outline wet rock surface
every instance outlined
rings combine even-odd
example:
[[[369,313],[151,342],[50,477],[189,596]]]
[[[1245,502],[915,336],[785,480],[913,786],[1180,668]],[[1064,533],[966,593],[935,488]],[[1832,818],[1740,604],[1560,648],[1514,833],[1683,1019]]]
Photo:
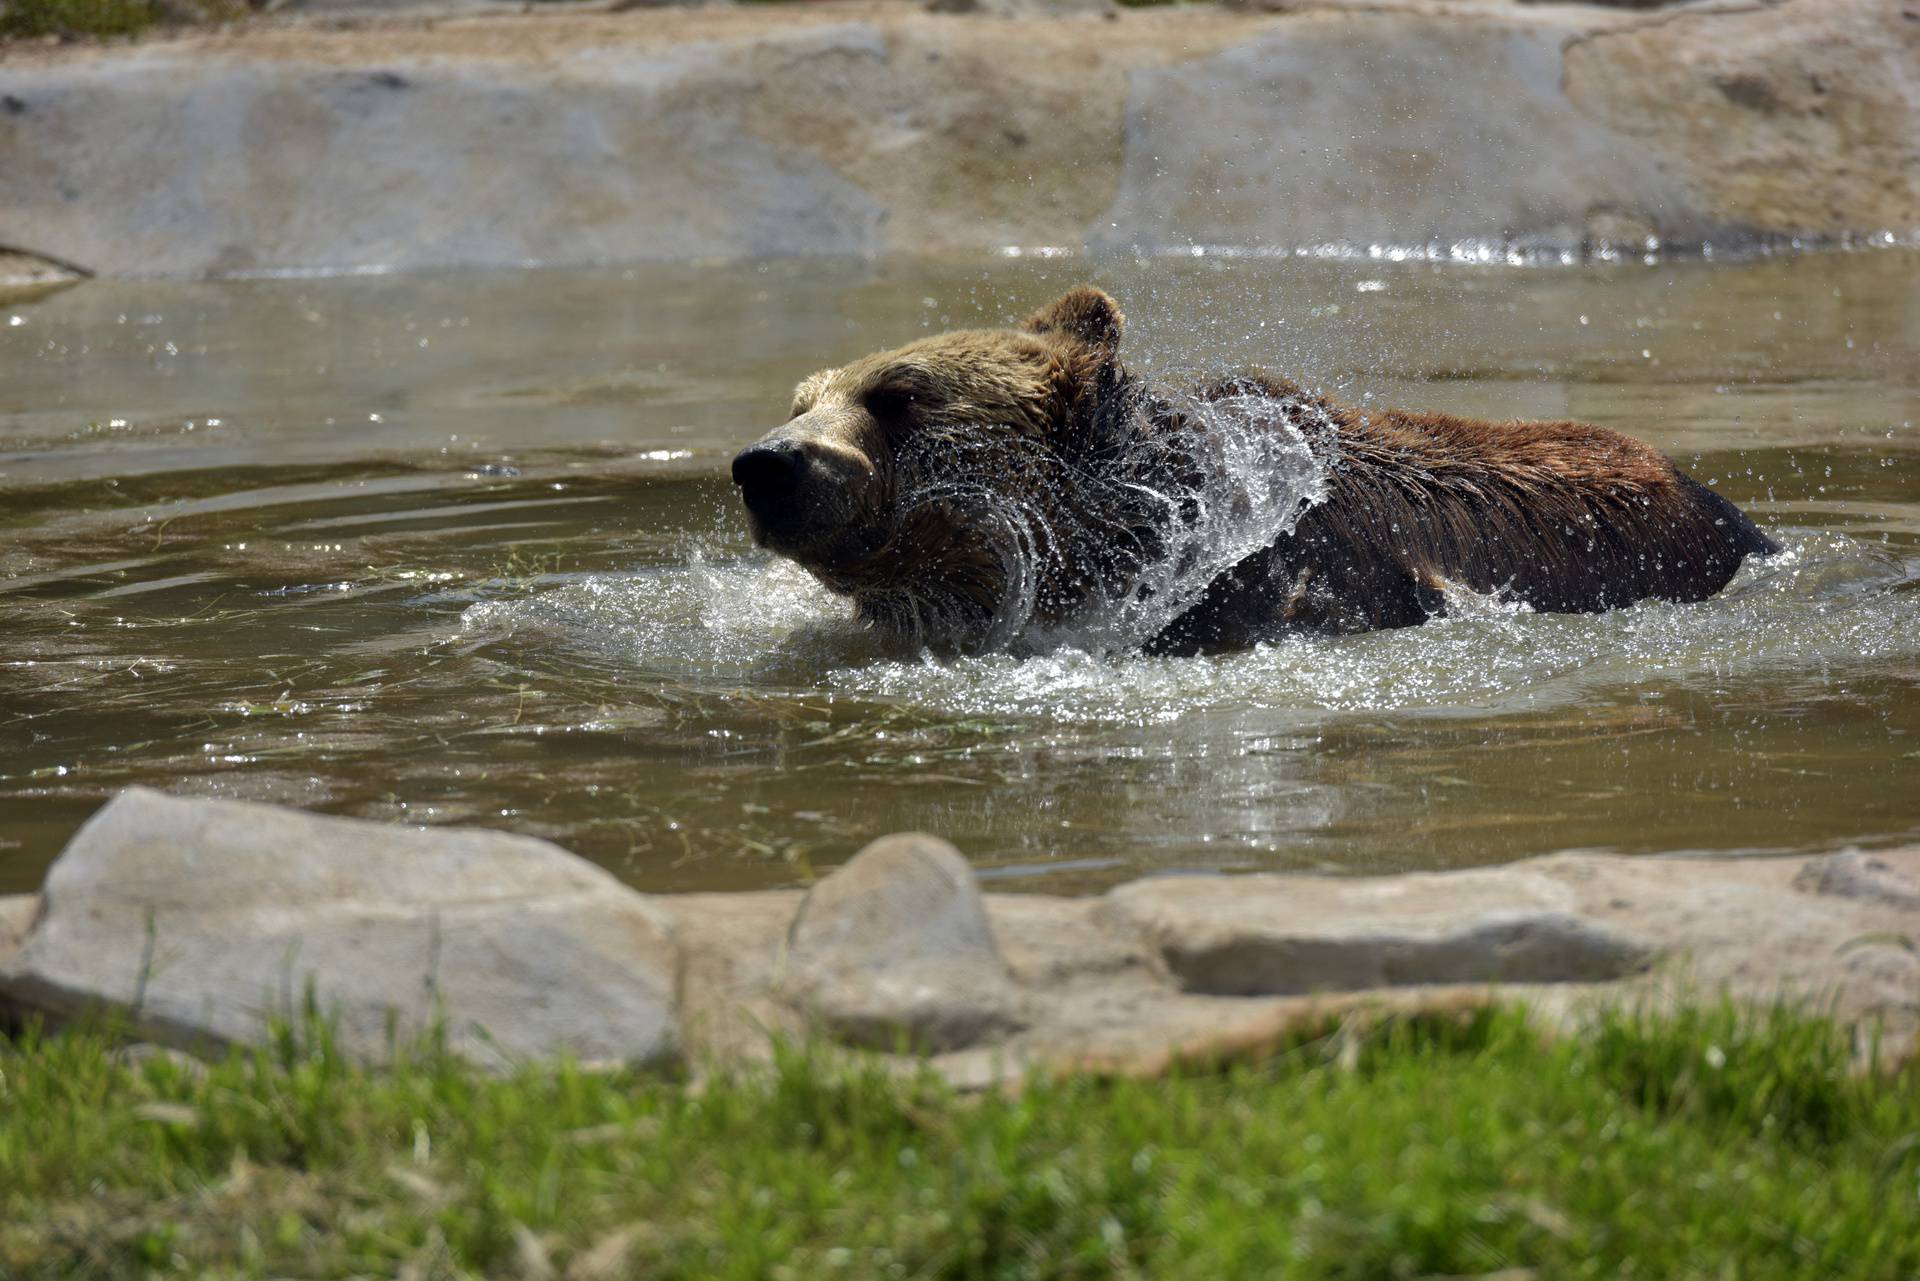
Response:
[[[1118,247],[1177,248],[1187,243],[1289,247],[1303,241],[1350,246],[1448,246],[1458,241],[1521,242],[1556,248],[1579,245],[1589,209],[1603,199],[1648,212],[1653,221],[1694,221],[1671,178],[1586,116],[1561,90],[1563,47],[1605,17],[1555,10],[1532,14],[1408,10],[1305,11],[1210,56],[1133,72],[1127,112],[1127,146],[1116,199],[1100,239]]]
[[[0,246],[0,305],[31,301],[84,279],[86,273],[75,265],[57,262],[19,250]]]
[[[915,833],[881,839],[807,891],[644,896],[545,842],[479,831],[419,831],[231,802],[180,800],[137,790],[119,796],[79,833],[50,874],[43,895],[0,900],[0,1003],[65,1018],[101,1006],[128,1013],[140,1036],[201,1051],[263,1037],[268,1020],[312,992],[351,1052],[376,1061],[386,1053],[389,1020],[405,1035],[444,1008],[453,1047],[489,1065],[563,1052],[594,1061],[657,1061],[677,1054],[694,1067],[764,1057],[775,1039],[820,1034],[854,1048],[912,1049],[957,1083],[980,1087],[1030,1070],[1153,1073],[1181,1064],[1258,1057],[1329,1021],[1518,1001],[1549,1025],[1574,1028],[1595,1009],[1704,999],[1803,1000],[1879,1033],[1884,1056],[1914,1054],[1920,1026],[1920,908],[1907,889],[1920,877],[1920,849],[1756,859],[1558,855],[1495,868],[1366,878],[1274,875],[1147,878],[1091,898],[980,894],[964,858],[945,842]]]
[[[1920,104],[1908,87],[1920,52],[1920,24],[1890,0],[1695,3],[1671,8],[1398,0],[1303,0],[1274,11],[1201,5],[1107,11],[1049,4],[1021,14],[928,12],[923,6],[834,0],[823,4],[653,8],[633,13],[506,6],[463,14],[296,14],[126,46],[10,49],[0,144],[0,239],[113,274],[197,275],[281,270],[1003,250],[1004,246],[1184,250],[1197,243],[1260,253],[1343,246],[1439,254],[1606,252],[1920,232]]]
[[[74,266],[57,262],[20,250],[0,246],[0,287],[17,288],[39,285],[60,284],[82,278],[83,273]]]

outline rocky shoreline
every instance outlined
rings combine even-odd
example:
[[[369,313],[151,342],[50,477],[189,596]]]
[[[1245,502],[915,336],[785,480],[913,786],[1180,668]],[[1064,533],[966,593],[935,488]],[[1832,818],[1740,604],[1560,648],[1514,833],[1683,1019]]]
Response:
[[[813,4],[573,10],[307,11],[123,45],[1,45],[0,272],[37,258],[99,276],[178,276],[783,256],[1095,251],[1374,254],[1476,261],[1834,243],[1909,243],[1920,228],[1920,105],[1907,86],[1920,57],[1920,12],[1910,0],[1707,0],[1652,8],[1482,0],[1301,0],[1282,4],[960,14],[882,0]]]
[[[417,829],[128,789],[77,833],[37,894],[0,899],[0,1009],[56,1022],[111,1011],[138,1037],[200,1054],[264,1040],[272,1023],[312,1008],[335,1020],[342,1049],[375,1063],[440,1017],[453,1050],[496,1070],[564,1053],[590,1063],[709,1063],[763,1059],[778,1039],[815,1035],[851,1048],[924,1056],[953,1082],[976,1087],[1035,1070],[1155,1074],[1179,1064],[1259,1057],[1305,1028],[1339,1019],[1517,1001],[1550,1027],[1573,1026],[1593,1010],[1701,998],[1814,1003],[1859,1029],[1886,1062],[1920,1050],[1920,849],[1793,858],[1666,858],[1563,854],[1485,870],[1356,878],[1285,875],[1154,877],[1089,898],[981,894],[963,858],[945,842],[915,833],[882,838],[808,890],[645,896],[550,843],[491,831]]]

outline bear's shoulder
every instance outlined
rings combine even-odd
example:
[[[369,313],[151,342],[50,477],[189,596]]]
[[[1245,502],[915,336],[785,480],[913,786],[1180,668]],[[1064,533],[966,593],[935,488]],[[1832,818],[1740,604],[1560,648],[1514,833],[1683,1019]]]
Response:
[[[1387,410],[1374,413],[1351,413],[1340,416],[1341,441],[1354,453],[1440,473],[1481,471],[1520,484],[1567,484],[1611,490],[1659,491],[1674,486],[1678,479],[1677,469],[1665,454],[1644,442],[1603,427],[1572,420],[1493,421],[1433,412]]]

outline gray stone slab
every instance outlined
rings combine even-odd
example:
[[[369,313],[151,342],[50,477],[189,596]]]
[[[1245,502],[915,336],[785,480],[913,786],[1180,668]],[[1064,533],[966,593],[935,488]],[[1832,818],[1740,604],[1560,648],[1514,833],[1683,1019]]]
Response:
[[[451,1048],[491,1067],[564,1052],[589,1061],[653,1062],[677,1053],[677,955],[669,918],[600,869],[544,841],[478,830],[419,830],[237,802],[179,799],[136,787],[120,794],[82,827],[47,875],[43,912],[0,977],[0,990],[25,1005],[68,1017],[102,1009],[124,1015],[138,1036],[191,1049],[261,1041],[273,1020],[296,1015],[310,995],[349,1053],[374,1061],[389,1053],[389,1031],[406,1041],[442,1018]]]
[[[1151,878],[1118,888],[1106,898],[1111,919],[1152,942],[1183,991],[1226,996],[1286,995],[1448,984],[1590,982],[1618,979],[1645,967],[1654,950],[1616,927],[1582,918],[1573,891],[1551,879],[1510,869],[1366,879],[1259,875],[1228,878]]]

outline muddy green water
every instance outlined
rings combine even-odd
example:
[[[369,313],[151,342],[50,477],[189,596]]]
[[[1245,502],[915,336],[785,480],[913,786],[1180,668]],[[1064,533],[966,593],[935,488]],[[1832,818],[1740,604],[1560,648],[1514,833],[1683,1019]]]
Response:
[[[649,890],[790,885],[890,829],[945,833],[1002,885],[1079,890],[1152,870],[1268,867],[1383,870],[1485,863],[1562,849],[1772,851],[1913,840],[1920,828],[1920,255],[1889,251],[1765,261],[1541,270],[1250,260],[765,265],[209,283],[95,283],[0,307],[0,892],[28,888],[100,798],[129,783],[410,823],[488,825],[551,837]],[[1575,618],[1516,613],[1490,601],[1417,630],[1287,643],[1232,658],[1176,660],[1079,654],[949,661],[884,651],[801,574],[751,551],[725,472],[731,452],[783,418],[790,386],[808,371],[948,325],[1000,322],[1090,275],[1128,306],[1132,359],[1160,371],[1259,361],[1362,398],[1499,416],[1578,416],[1653,440],[1756,514],[1788,547],[1712,602]]]

